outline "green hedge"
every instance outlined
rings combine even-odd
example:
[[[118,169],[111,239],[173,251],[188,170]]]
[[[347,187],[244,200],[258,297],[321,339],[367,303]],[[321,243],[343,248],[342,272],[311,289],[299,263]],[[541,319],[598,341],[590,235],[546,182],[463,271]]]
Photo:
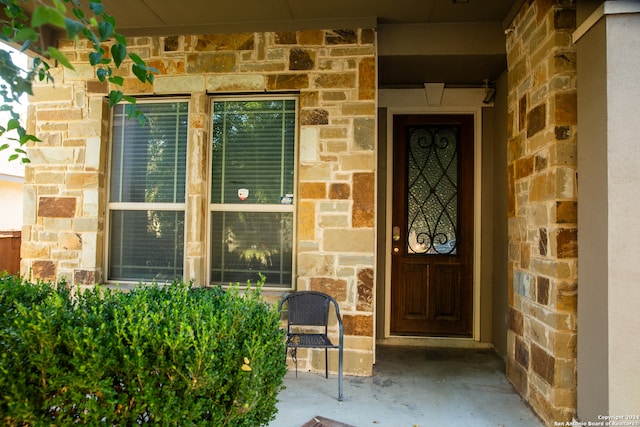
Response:
[[[254,426],[265,425],[275,417],[277,396],[283,388],[283,378],[286,371],[285,348],[278,313],[272,306],[262,300],[257,289],[240,292],[232,289],[225,292],[220,288],[196,288],[179,282],[168,286],[151,285],[124,292],[98,288],[81,292],[70,292],[63,281],[56,285],[24,282],[11,276],[0,277],[0,413],[6,425],[16,426],[67,425],[74,424],[131,426],[145,424],[161,425]]]

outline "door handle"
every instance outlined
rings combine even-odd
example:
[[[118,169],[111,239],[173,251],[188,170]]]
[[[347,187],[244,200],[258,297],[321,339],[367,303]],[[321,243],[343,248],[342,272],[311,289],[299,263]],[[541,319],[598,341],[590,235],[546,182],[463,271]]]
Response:
[[[392,236],[392,240],[395,242],[401,241],[400,240],[400,227],[398,226],[393,226]]]

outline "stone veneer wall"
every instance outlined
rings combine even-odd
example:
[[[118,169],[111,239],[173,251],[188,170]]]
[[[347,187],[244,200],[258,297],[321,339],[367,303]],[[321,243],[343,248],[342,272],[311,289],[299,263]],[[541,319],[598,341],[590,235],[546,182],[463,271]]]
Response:
[[[550,425],[554,422],[570,421],[575,414],[576,402],[577,202],[576,149],[576,51],[570,38],[576,22],[574,2],[555,0],[530,0],[525,3],[512,24],[507,36],[508,74],[508,140],[509,320],[507,366],[508,378],[544,421]]]
[[[268,93],[300,93],[297,217],[297,289],[322,290],[334,296],[340,303],[345,325],[345,372],[370,376],[372,368],[373,335],[374,225],[376,102],[375,30],[364,29],[165,37],[138,37],[127,40],[130,49],[160,71],[153,85],[142,86],[130,72],[123,71],[125,93],[132,95],[178,95],[190,98],[187,190],[185,279],[203,283],[206,275],[206,234],[207,190],[210,113],[209,94]],[[21,271],[30,278],[49,280],[65,276],[72,285],[89,285],[104,280],[105,217],[110,114],[104,98],[111,88],[99,82],[87,60],[89,51],[84,41],[62,41],[58,47],[72,62],[76,70],[54,69],[55,85],[39,85],[30,101],[28,128],[42,140],[28,150],[32,163],[26,168],[24,221]],[[318,358],[300,354],[301,368],[323,367],[324,352],[318,352]]]

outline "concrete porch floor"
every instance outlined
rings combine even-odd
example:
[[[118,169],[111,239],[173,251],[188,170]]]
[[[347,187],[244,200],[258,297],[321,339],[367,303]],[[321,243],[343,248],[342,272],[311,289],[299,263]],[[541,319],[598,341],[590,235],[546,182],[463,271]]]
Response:
[[[297,378],[292,370],[285,375],[285,389],[279,396],[278,415],[268,427],[301,427],[317,415],[340,423],[320,422],[314,426],[340,427],[342,423],[358,427],[384,427],[471,426],[538,427],[544,425],[527,404],[523,402],[505,377],[504,363],[492,350],[377,346],[377,360],[372,377],[344,377],[344,402],[337,402],[338,383],[336,374],[330,374],[326,380],[324,374],[299,372]]]

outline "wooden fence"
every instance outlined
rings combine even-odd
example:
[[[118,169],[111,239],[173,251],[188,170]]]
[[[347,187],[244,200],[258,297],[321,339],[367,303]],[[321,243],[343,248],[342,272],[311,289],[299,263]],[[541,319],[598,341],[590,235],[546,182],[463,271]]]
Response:
[[[12,274],[19,274],[20,270],[20,257],[21,235],[21,231],[0,231],[0,272],[6,271]]]

